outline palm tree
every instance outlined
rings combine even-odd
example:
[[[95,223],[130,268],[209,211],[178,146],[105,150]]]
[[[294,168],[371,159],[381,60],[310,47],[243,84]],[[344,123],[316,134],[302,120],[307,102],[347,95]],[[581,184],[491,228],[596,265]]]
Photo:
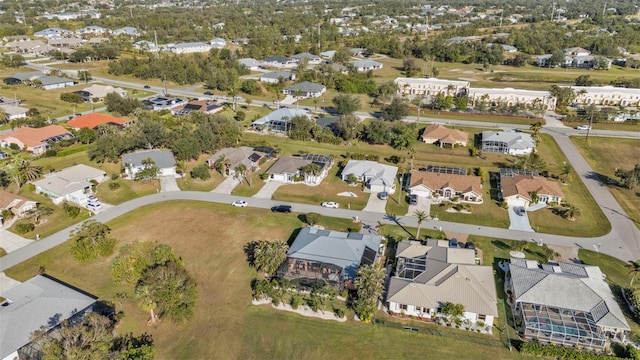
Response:
[[[562,168],[561,173],[562,182],[566,184],[570,173],[571,173],[571,166],[569,163],[565,163]]]
[[[246,165],[241,163],[234,168],[235,176],[237,178],[240,180],[246,176],[246,173],[247,169]]]
[[[628,274],[632,276],[630,283],[631,288],[635,279],[636,275],[640,274],[640,260],[636,260],[638,261],[628,261],[630,262],[624,266],[628,269]]]
[[[40,176],[41,172],[41,168],[32,164],[29,160],[17,157],[14,161],[10,168],[10,173],[19,189],[26,182],[35,180]]]
[[[309,181],[307,180],[310,175],[316,176],[321,170],[321,166],[315,163],[311,163],[306,165],[301,168],[301,170],[305,175],[305,180]]]
[[[530,130],[533,131],[533,135],[534,139],[539,140],[539,136],[541,128],[542,128],[542,123],[539,121],[536,122],[531,124],[530,125]]]
[[[566,215],[569,220],[575,220],[575,218],[581,214],[581,210],[577,207],[571,204],[567,204],[567,206]]]
[[[422,224],[423,221],[427,219],[427,215],[424,211],[418,210],[417,209],[414,213],[414,214],[417,218],[418,222],[416,223],[418,224],[416,234],[416,239],[420,239],[420,232]]]
[[[229,159],[227,159],[225,155],[221,155],[221,156],[217,158],[214,162],[214,169],[220,173],[222,175],[226,175],[227,173],[226,169],[227,170],[230,163]]]
[[[354,284],[358,290],[357,291],[358,298],[356,301],[356,310],[361,321],[367,323],[372,320],[376,307],[378,299],[382,296],[384,285],[385,273],[383,268],[380,268],[373,264],[361,266],[359,269]]]
[[[267,276],[273,276],[286,258],[289,247],[286,242],[278,241],[261,241],[255,244],[253,251],[253,263],[257,271],[261,272]]]
[[[531,203],[535,204],[538,203],[539,199],[538,193],[537,191],[533,191],[529,193],[529,194],[531,198]]]
[[[296,99],[296,109],[299,109],[299,101],[302,96],[302,91],[300,89],[296,89],[293,94]]]
[[[382,223],[383,222],[378,221],[375,227],[376,231],[379,234],[377,235],[383,236],[383,231],[385,227],[386,224]]]
[[[135,296],[138,301],[139,305],[144,309],[150,311],[151,323],[155,323],[156,319],[156,314],[155,316],[154,310],[157,305],[154,298],[153,289],[148,285],[143,285],[137,287],[135,291]]]

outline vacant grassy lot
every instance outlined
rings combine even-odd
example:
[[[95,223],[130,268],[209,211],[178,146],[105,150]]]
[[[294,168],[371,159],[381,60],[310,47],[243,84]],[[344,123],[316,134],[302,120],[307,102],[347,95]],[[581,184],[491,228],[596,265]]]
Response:
[[[273,195],[273,199],[278,200],[318,205],[323,202],[330,201],[338,202],[341,208],[348,208],[356,210],[361,210],[366,206],[370,193],[363,192],[361,186],[351,186],[340,178],[340,167],[334,164],[327,176],[320,185],[314,186],[309,186],[302,184],[293,184],[281,186]],[[338,196],[337,194],[343,192],[354,192],[358,197],[350,197]]]
[[[196,160],[188,161],[184,163],[185,176],[177,179],[177,183],[181,190],[186,191],[203,191],[207,192],[212,190],[224,180],[221,174],[212,169],[208,171],[211,175],[211,179],[203,180],[196,178],[192,178],[190,174],[193,168],[200,165],[206,165],[205,161],[210,158],[210,154],[203,154]]]
[[[632,139],[590,137],[589,142],[585,142],[585,137],[570,137],[574,144],[580,151],[585,159],[600,178],[625,211],[628,216],[633,220],[636,226],[640,227],[640,191],[637,187],[631,190],[618,186],[615,171],[616,168],[629,170],[633,168],[636,164],[640,164],[640,157],[639,144],[638,140]]]
[[[23,280],[30,278],[40,266],[44,267],[47,273],[77,286],[106,300],[115,300],[115,293],[122,291],[127,292],[130,298],[122,303],[126,314],[118,331],[139,333],[148,332],[153,335],[158,359],[257,359],[261,358],[274,359],[305,358],[313,359],[410,358],[423,358],[426,345],[434,358],[516,359],[523,358],[500,347],[474,344],[452,339],[360,324],[351,320],[344,324],[307,318],[276,311],[267,306],[253,307],[250,303],[251,296],[250,281],[256,274],[246,263],[243,247],[245,243],[254,240],[287,240],[302,223],[294,214],[273,214],[265,210],[195,202],[169,202],[143,208],[111,222],[112,234],[122,244],[136,240],[161,242],[172,246],[198,282],[199,297],[193,318],[188,322],[177,324],[161,322],[155,327],[146,326],[147,313],[135,306],[131,287],[112,286],[109,273],[110,259],[103,259],[84,264],[78,263],[67,254],[70,244],[66,243],[7,271],[7,275]]]

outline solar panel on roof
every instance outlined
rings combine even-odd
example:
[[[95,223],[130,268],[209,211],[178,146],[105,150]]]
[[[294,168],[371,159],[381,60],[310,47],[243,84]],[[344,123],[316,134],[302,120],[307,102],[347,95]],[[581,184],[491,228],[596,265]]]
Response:
[[[252,153],[249,157],[248,159],[253,162],[257,162],[260,158],[260,157],[261,156],[256,153]]]
[[[361,261],[361,265],[369,265],[373,264],[376,258],[376,251],[369,248],[370,247],[365,247],[362,257]]]

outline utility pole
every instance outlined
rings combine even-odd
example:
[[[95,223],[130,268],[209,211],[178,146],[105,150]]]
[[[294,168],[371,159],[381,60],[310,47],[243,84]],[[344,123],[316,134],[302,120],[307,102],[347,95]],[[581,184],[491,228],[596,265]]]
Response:
[[[503,18],[504,10],[501,11],[500,21],[499,28],[502,28],[503,20]]]
[[[592,125],[593,118],[594,112],[594,108],[592,108],[591,114],[589,122],[589,126],[587,130],[586,138],[586,142],[588,142],[589,135]]]
[[[550,16],[551,21],[554,21],[554,16],[556,3],[554,1],[552,9],[551,18]]]

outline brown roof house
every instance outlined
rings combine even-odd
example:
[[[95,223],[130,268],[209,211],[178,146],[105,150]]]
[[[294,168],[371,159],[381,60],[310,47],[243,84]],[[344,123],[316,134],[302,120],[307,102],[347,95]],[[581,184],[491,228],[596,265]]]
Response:
[[[536,203],[541,204],[560,203],[563,198],[563,194],[558,183],[553,181],[550,181],[543,177],[536,174],[519,174],[516,172],[505,171],[502,169],[500,179],[500,188],[503,200],[511,206],[521,206],[528,207]],[[533,194],[537,194],[537,201],[533,202]]]
[[[276,181],[288,183],[302,182],[308,185],[318,185],[326,176],[330,167],[333,163],[333,159],[329,156],[308,154],[300,156],[281,156],[267,171],[270,181]],[[307,166],[313,164],[318,165],[319,171],[312,173],[304,173],[303,169]]]
[[[16,216],[20,218],[26,215],[30,211],[36,209],[38,202],[30,200],[6,191],[0,189],[0,210],[5,210],[9,211]]]
[[[460,320],[470,328],[490,332],[494,318],[498,316],[496,290],[492,267],[476,265],[474,249],[461,248],[458,242],[430,239],[424,244],[419,241],[403,241],[398,244],[396,252],[396,268],[388,283],[386,301],[389,312],[393,315],[411,316],[423,320],[432,321],[446,316],[442,312],[444,305],[448,303],[463,305],[464,311]]]
[[[423,142],[430,144],[437,144],[441,147],[448,145],[454,148],[456,145],[466,147],[470,135],[466,132],[447,128],[440,124],[431,124],[424,129],[422,136]]]
[[[245,165],[248,170],[257,171],[262,164],[270,158],[274,151],[273,149],[266,147],[252,147],[243,146],[236,148],[225,148],[218,151],[213,156],[206,160],[207,165],[211,168],[214,168],[216,161],[221,160],[225,166],[224,176],[234,176],[236,167],[242,164]]]
[[[457,197],[463,201],[477,203],[483,203],[482,192],[482,186],[480,177],[456,174],[451,174],[423,171],[412,171],[410,175],[409,186],[409,191],[411,195],[416,195],[422,197],[430,197],[441,198],[450,201]]]
[[[40,128],[36,128],[24,127],[0,136],[0,145],[3,147],[10,147],[11,144],[16,144],[20,149],[24,149],[37,155],[42,154],[50,148],[49,144],[60,140],[74,138],[73,134],[63,127],[58,125],[51,125]]]

